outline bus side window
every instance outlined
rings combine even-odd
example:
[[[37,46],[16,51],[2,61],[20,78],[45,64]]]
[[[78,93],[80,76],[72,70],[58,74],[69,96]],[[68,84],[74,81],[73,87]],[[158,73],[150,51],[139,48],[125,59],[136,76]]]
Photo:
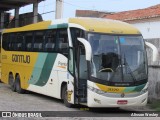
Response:
[[[10,42],[9,44],[10,38],[10,34],[3,34],[2,41],[2,48],[5,50],[9,50],[9,46]]]
[[[2,35],[0,31],[0,41],[3,38],[1,37]],[[1,42],[0,42],[0,54],[1,54]],[[1,58],[0,59],[1,60]],[[1,61],[0,62],[1,63]],[[1,57],[1,56],[0,56]]]
[[[47,52],[53,52],[55,49],[56,35],[56,31],[54,30],[50,30],[46,32],[45,39],[44,51]]]
[[[44,36],[44,31],[37,31],[36,33],[35,31],[34,42],[33,47],[33,51],[42,52],[43,51],[44,39],[43,40]]]
[[[29,32],[25,34],[25,50],[28,51],[32,51],[32,50],[33,46],[32,48],[33,44],[32,46],[33,41],[32,43],[33,39],[33,32]]]
[[[11,33],[10,36],[9,49],[11,51],[16,51],[17,50],[16,47],[16,42],[15,42],[17,34],[15,33]]]
[[[85,34],[84,30],[83,30],[76,28],[70,28],[71,32],[71,34],[73,46],[77,46],[76,45],[77,38],[85,38]]]
[[[15,44],[16,42],[16,47],[15,45],[16,49],[16,50],[21,51],[25,50],[24,49],[24,37],[22,33],[18,33],[16,39]]]
[[[63,54],[63,55],[68,56],[68,50],[69,46],[68,39],[67,29],[61,29],[60,31],[59,29],[58,36],[58,40],[57,38],[58,42],[58,51]]]

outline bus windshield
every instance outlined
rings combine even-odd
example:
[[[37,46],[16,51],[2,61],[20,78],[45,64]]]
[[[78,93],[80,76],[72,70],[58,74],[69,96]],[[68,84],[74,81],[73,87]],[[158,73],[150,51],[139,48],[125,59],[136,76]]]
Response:
[[[97,79],[106,81],[111,82],[121,83],[134,82],[143,80],[147,80],[147,71],[146,52],[144,46],[144,42],[142,36],[138,35],[137,36],[133,35],[122,35],[124,36],[116,35],[109,35],[97,33],[88,33],[88,39],[91,45],[92,49],[91,73],[91,77],[97,78]]]

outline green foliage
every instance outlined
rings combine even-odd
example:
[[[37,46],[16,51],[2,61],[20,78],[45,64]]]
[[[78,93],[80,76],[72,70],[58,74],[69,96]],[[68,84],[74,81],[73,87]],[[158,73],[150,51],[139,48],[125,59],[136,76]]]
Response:
[[[155,111],[160,111],[160,100],[156,100],[158,101],[155,101],[151,104],[149,105],[151,108],[157,110]]]

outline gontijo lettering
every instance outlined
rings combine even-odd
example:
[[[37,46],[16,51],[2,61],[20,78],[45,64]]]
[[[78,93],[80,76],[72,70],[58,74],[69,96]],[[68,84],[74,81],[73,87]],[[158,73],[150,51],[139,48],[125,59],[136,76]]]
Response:
[[[30,61],[30,56],[28,55],[20,55],[12,54],[12,62],[26,63],[28,63],[29,65]]]

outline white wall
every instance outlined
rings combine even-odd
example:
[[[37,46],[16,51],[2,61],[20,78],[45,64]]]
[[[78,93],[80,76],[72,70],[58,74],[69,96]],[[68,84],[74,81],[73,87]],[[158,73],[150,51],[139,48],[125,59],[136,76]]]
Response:
[[[160,20],[156,19],[155,19],[151,21],[147,20],[148,21],[144,21],[146,20],[140,21],[131,22],[129,23],[133,25],[140,30],[144,38],[145,39],[160,38]]]

